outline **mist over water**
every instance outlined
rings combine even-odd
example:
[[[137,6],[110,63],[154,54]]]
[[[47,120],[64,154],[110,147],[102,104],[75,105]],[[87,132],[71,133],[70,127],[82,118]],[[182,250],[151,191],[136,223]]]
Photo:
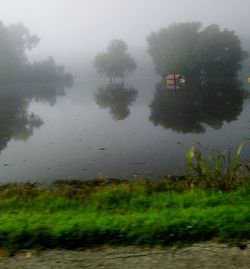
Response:
[[[6,1],[0,0],[1,40],[6,40],[16,46],[0,45],[0,171],[1,182],[29,180],[47,182],[57,179],[88,179],[100,176],[124,178],[138,176],[152,178],[171,173],[181,174],[184,170],[185,158],[185,151],[180,144],[187,148],[196,140],[206,147],[220,149],[236,148],[242,140],[246,141],[242,156],[247,157],[250,149],[248,144],[250,123],[247,77],[250,77],[250,61],[244,58],[243,69],[234,76],[229,67],[227,76],[216,71],[217,79],[212,79],[208,76],[213,68],[202,67],[203,75],[207,79],[198,80],[197,70],[200,66],[199,57],[193,57],[187,66],[193,65],[195,71],[187,77],[187,82],[184,87],[169,89],[157,70],[153,52],[150,56],[148,38],[153,31],[156,35],[162,27],[166,28],[173,23],[201,21],[202,25],[198,33],[206,30],[209,25],[218,23],[221,33],[226,29],[234,31],[240,39],[243,51],[250,51],[250,39],[248,26],[250,2],[246,0],[232,1],[198,1],[128,0],[124,1],[108,0],[99,1],[61,0],[25,0],[21,1],[15,0]],[[112,70],[94,68],[96,54],[101,53],[104,66],[111,59],[114,63],[112,41],[123,40],[126,45],[117,43],[115,47],[128,62],[126,71],[116,72],[117,78]],[[223,56],[230,52],[231,46],[223,46]],[[177,65],[181,71],[184,56]],[[23,26],[10,26],[20,22]],[[185,38],[183,46],[188,46],[188,42]],[[196,46],[192,39],[191,47]],[[164,69],[169,67],[163,62]],[[214,26],[211,31],[218,31]],[[25,44],[18,42],[25,40]]]
[[[233,87],[232,93],[222,93],[215,102],[209,102],[205,105],[188,99],[188,92],[167,92],[166,89],[161,90],[157,80],[138,79],[129,81],[123,85],[122,99],[112,94],[112,89],[105,81],[95,80],[77,81],[73,88],[45,98],[34,97],[25,108],[25,112],[20,111],[27,119],[21,123],[13,121],[12,116],[7,116],[7,130],[18,129],[9,134],[8,141],[1,142],[1,176],[3,180],[19,180],[30,179],[40,181],[48,181],[60,178],[79,178],[84,179],[97,177],[101,175],[109,177],[131,177],[138,175],[145,177],[155,177],[172,172],[181,173],[185,161],[183,148],[177,143],[181,142],[187,148],[195,141],[212,148],[222,149],[236,146],[242,139],[249,137],[249,111],[248,100],[244,100]],[[166,107],[162,102],[163,98],[162,94],[171,96],[170,103]],[[246,156],[249,149],[247,144],[243,152]],[[168,118],[169,114],[179,114],[174,118]]]

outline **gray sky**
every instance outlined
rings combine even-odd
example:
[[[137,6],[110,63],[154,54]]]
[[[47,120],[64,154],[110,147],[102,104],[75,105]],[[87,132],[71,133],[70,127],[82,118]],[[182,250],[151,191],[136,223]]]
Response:
[[[84,54],[93,53],[106,47],[109,40],[115,38],[119,38],[125,40],[130,47],[137,47],[146,46],[145,37],[152,31],[156,31],[161,27],[167,26],[171,23],[176,22],[201,21],[204,26],[213,23],[217,23],[223,28],[225,27],[233,30],[242,35],[247,36],[249,33],[250,0],[0,0],[0,19],[5,24],[23,22],[30,30],[42,39],[38,47],[33,53],[33,55],[52,55],[56,57],[69,57],[74,54],[80,53]]]

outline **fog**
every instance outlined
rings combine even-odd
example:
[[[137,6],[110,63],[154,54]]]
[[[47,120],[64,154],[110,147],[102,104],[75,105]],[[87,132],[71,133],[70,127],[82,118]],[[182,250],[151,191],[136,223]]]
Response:
[[[40,59],[48,55],[52,55],[56,60],[66,64],[75,60],[80,61],[86,59],[90,59],[99,51],[104,49],[109,41],[114,38],[122,39],[127,42],[130,49],[135,50],[146,49],[146,38],[151,32],[175,22],[180,22],[201,21],[204,26],[215,23],[222,27],[234,30],[243,38],[247,38],[249,31],[249,12],[250,4],[249,0],[179,0],[175,1],[165,0],[75,0],[7,0],[0,0],[0,19],[5,24],[21,22],[30,29],[30,31],[40,37],[41,41],[37,47],[30,54],[30,59]]]
[[[4,166],[0,173],[2,180],[22,180],[26,179],[46,181],[73,178],[87,179],[102,175],[113,178],[119,177],[124,178],[140,175],[147,177],[156,177],[179,169],[179,164],[185,164],[185,156],[178,143],[182,143],[188,149],[195,140],[208,147],[223,150],[238,145],[244,138],[249,140],[249,82],[250,61],[245,50],[250,51],[249,22],[249,0],[114,0],[0,0],[0,87],[0,165]],[[250,149],[248,144],[245,148],[245,156],[249,156]],[[244,42],[242,49],[238,36]]]

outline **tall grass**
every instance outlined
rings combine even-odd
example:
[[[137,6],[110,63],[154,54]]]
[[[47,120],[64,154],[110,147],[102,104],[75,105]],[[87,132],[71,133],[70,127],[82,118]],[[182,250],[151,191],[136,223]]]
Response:
[[[34,191],[34,186],[25,185],[26,192],[21,191],[21,185],[14,187],[16,193],[10,191],[12,186],[0,189],[0,247],[12,250],[23,248],[74,248],[99,244],[146,244],[155,245],[160,244],[164,245],[182,242],[191,242],[214,239],[219,240],[238,240],[250,239],[250,185],[240,186],[236,191],[224,192],[220,190],[195,188],[177,191],[161,188],[156,188],[157,182],[152,185],[155,190],[149,191],[149,186],[143,180],[134,182],[124,182],[104,184],[100,182],[93,185],[91,193],[85,193],[84,188],[78,186],[86,184],[78,182],[76,187],[68,182],[70,186],[70,192],[66,192],[66,185],[63,192],[58,187],[48,188],[38,186],[32,196],[26,190]],[[74,188],[84,190],[78,191],[76,197],[71,193]],[[164,186],[162,181],[159,186]],[[85,183],[91,188],[89,183]]]
[[[231,150],[227,150],[223,152],[216,150],[207,150],[206,153],[200,144],[193,144],[189,149],[186,154],[187,159],[188,163],[188,167],[186,176],[196,185],[203,185],[206,187],[214,187],[225,190],[226,189],[231,189],[237,187],[240,181],[240,174],[238,174],[239,169],[243,166],[243,164],[240,159],[240,155],[243,147],[243,142],[238,147],[233,157]]]
[[[160,244],[164,245],[182,242],[193,242],[203,240],[232,240],[236,241],[250,239],[250,185],[246,176],[245,181],[241,180],[238,172],[242,164],[240,157],[243,144],[240,144],[234,156],[230,151],[222,153],[214,151],[203,152],[200,146],[194,145],[187,151],[188,171],[186,176],[179,177],[171,176],[159,180],[122,180],[106,179],[88,181],[70,180],[57,180],[51,187],[42,186],[36,183],[10,184],[0,186],[0,247],[14,251],[21,248],[74,248],[99,244]]]

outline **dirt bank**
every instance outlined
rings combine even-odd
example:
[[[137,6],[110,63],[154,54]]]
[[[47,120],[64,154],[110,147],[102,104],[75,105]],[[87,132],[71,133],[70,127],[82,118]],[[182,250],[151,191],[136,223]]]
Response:
[[[43,251],[32,256],[30,251],[24,251],[19,253],[13,257],[0,257],[0,269],[32,269],[36,268],[43,269],[54,269],[58,268],[62,269],[97,268],[131,268],[135,269],[148,268],[174,269],[179,268],[201,268],[205,269],[210,268],[230,269],[233,268],[248,269],[250,264],[250,242],[247,242],[246,245],[238,246],[230,246],[225,244],[207,243],[200,243],[178,249],[170,248],[149,248],[127,247],[106,247],[77,251],[57,250]]]

